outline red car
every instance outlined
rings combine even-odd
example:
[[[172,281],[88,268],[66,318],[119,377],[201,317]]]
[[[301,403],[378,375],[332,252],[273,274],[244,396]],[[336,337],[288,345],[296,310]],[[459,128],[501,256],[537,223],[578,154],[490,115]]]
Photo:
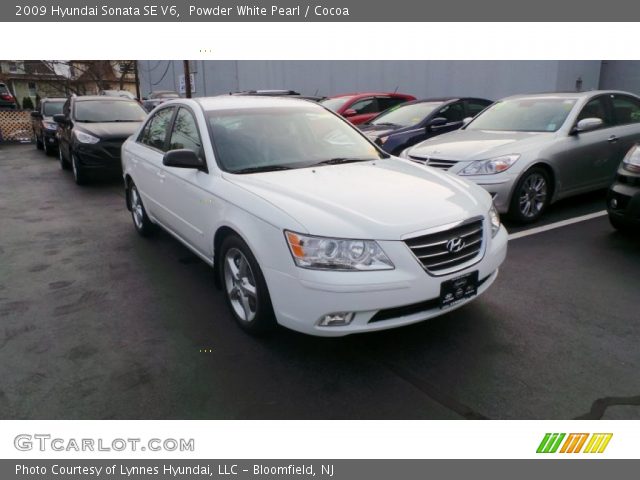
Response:
[[[346,118],[352,123],[356,125],[367,122],[375,117],[381,112],[405,102],[415,100],[415,97],[410,95],[397,93],[379,92],[368,92],[364,93],[355,93],[338,95],[330,97],[320,102],[321,104]]]

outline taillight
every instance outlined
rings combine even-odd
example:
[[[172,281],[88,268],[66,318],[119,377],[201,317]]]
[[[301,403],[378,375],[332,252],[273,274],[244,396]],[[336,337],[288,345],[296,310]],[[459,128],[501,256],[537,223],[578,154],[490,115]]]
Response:
[[[9,94],[5,93],[1,94],[0,93],[0,98],[7,101],[13,101],[13,96]]]

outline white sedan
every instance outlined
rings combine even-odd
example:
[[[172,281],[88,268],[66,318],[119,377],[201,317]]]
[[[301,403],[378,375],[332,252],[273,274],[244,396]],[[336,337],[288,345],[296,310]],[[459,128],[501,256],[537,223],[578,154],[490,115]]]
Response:
[[[218,283],[238,324],[249,333],[260,333],[278,324],[310,335],[337,336],[402,326],[435,317],[467,303],[489,288],[495,279],[507,249],[507,236],[488,192],[458,177],[386,154],[343,119],[318,104],[298,99],[259,97],[225,96],[209,98],[172,100],[156,108],[141,127],[121,148],[127,203],[136,229],[143,237],[160,225],[215,269]]]

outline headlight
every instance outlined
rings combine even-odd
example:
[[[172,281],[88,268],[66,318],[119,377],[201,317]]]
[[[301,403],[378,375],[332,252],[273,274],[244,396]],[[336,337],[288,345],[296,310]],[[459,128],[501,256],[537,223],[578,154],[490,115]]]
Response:
[[[80,143],[93,144],[97,143],[101,140],[100,139],[96,137],[86,133],[76,130],[74,132],[76,138]]]
[[[489,219],[491,224],[491,228],[492,238],[496,236],[499,231],[501,224],[500,217],[494,205],[492,205],[488,213]]]
[[[511,154],[484,160],[479,160],[473,162],[457,174],[462,175],[488,175],[500,173],[505,171],[508,169],[519,159],[520,155],[516,154]]]
[[[375,241],[369,240],[340,239],[311,236],[285,231],[285,235],[292,255],[297,266],[311,269],[349,271],[388,270],[395,268],[393,264]]]
[[[54,122],[43,122],[43,127],[48,130],[57,130],[57,124]]]
[[[626,154],[623,160],[623,168],[628,171],[636,173],[640,173],[640,150],[639,145],[634,145]]]

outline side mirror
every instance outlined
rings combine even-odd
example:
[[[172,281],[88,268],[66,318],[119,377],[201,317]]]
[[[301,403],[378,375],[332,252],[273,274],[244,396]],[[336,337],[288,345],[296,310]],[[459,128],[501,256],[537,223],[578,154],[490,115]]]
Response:
[[[192,169],[205,170],[205,164],[193,150],[185,149],[178,149],[174,150],[171,150],[165,153],[163,157],[163,165],[178,168],[187,168]]]
[[[67,117],[63,114],[57,114],[53,116],[54,123],[55,122],[61,125],[65,125],[69,123]]]
[[[442,127],[448,123],[447,119],[443,117],[434,117],[428,124],[428,128],[431,130],[437,130]]]
[[[578,134],[576,133],[581,133],[591,131],[600,128],[604,123],[602,119],[593,117],[595,118],[586,118],[579,121],[573,129],[571,133]]]
[[[357,115],[357,111],[353,109],[348,109],[344,111],[343,116],[346,117],[351,117]]]
[[[31,112],[31,117],[37,119],[38,119],[42,118],[42,114],[37,110],[35,110]]]
[[[473,119],[473,117],[467,117],[463,119],[462,126],[463,127],[467,126]]]

